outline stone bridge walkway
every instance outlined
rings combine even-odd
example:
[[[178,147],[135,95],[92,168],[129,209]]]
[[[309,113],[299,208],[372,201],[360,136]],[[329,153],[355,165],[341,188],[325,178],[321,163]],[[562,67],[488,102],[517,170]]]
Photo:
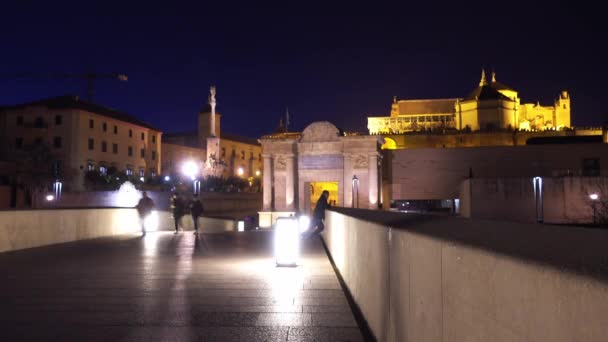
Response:
[[[272,232],[255,232],[210,234],[196,238],[190,231],[175,235],[168,232],[150,233],[143,238],[135,235],[92,240],[0,254],[0,339],[4,341],[30,340],[35,341],[361,341],[362,337],[335,274],[319,240],[306,240],[303,250],[302,266],[295,268],[276,268],[272,256]]]

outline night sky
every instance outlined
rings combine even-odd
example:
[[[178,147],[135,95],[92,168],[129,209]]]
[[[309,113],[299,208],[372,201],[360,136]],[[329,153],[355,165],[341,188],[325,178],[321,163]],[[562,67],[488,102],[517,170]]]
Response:
[[[388,115],[393,95],[401,99],[464,97],[478,85],[481,67],[496,70],[498,80],[518,90],[523,101],[551,104],[562,88],[570,91],[573,103],[572,124],[579,126],[598,125],[608,118],[608,54],[605,47],[608,35],[599,9],[579,2],[579,8],[552,3],[546,6],[503,2],[485,2],[479,5],[454,0],[450,5],[379,5],[373,2],[347,7],[309,2],[300,7],[284,1],[282,6],[211,6],[203,2],[188,6],[165,2],[167,7],[125,5],[108,7],[81,2],[70,4],[55,2],[45,5],[1,5],[0,36],[0,104],[12,104],[65,94],[86,95],[85,81],[38,78],[15,78],[12,74],[85,73],[89,67],[100,73],[126,73],[130,81],[97,80],[95,90],[95,102],[129,113],[167,132],[194,129],[198,111],[207,100],[209,84],[217,85],[218,110],[222,115],[222,131],[256,137],[273,131],[289,106],[293,130],[300,130],[312,121],[327,120],[346,130],[365,131],[367,115]]]

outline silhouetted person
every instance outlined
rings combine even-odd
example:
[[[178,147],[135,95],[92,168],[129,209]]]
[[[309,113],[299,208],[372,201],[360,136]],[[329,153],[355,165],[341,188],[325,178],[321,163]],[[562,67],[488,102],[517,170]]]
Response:
[[[146,192],[145,191],[142,193],[142,197],[139,201],[136,207],[137,210],[141,221],[142,227],[142,235],[146,235],[145,226],[145,222],[146,218],[150,215],[154,207],[154,203],[152,199],[148,197]]]
[[[177,234],[179,229],[179,224],[181,219],[185,214],[186,206],[184,200],[180,197],[179,193],[176,192],[173,196],[171,202],[171,207],[173,212],[175,227],[175,234]]]
[[[190,204],[190,212],[192,216],[193,222],[194,222],[195,234],[198,234],[199,231],[198,226],[198,220],[201,215],[202,217],[203,211],[203,207],[202,203],[197,194],[195,194]]]
[[[324,229],[325,210],[331,207],[329,203],[328,204],[329,192],[326,190],[324,190],[318,200],[314,209],[310,227],[308,231],[312,230],[312,232],[308,234],[308,237],[315,235],[319,235]]]

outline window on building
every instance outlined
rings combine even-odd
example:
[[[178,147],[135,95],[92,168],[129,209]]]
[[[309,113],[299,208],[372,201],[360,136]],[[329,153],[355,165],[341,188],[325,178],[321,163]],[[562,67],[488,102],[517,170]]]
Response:
[[[53,163],[52,167],[53,173],[54,176],[57,177],[61,176],[62,172],[62,161],[60,160],[54,160]]]
[[[125,171],[126,175],[128,176],[132,176],[132,168],[129,166],[128,165]]]
[[[107,143],[104,141],[102,141],[101,146],[101,151],[103,152],[107,152]]]
[[[133,154],[133,149],[130,145],[128,148],[128,156],[132,156]]]
[[[151,154],[152,161],[153,160],[157,159],[156,158],[156,151],[152,151]]]
[[[145,140],[145,133],[142,132],[141,135],[141,140]]]
[[[15,142],[15,146],[17,149],[21,149],[23,146],[23,138],[19,137],[17,138],[16,138]]]
[[[53,144],[55,148],[61,148],[62,146],[62,138],[63,137],[58,136],[54,137]]]
[[[35,142],[34,140],[35,145],[41,145],[43,141],[44,140],[40,137],[35,138]]]
[[[118,154],[118,144],[113,144],[113,148],[112,151],[113,149],[113,154]]]
[[[599,158],[587,158],[583,159],[583,176],[594,177],[599,176],[600,174],[600,162]]]
[[[254,160],[253,152],[250,152],[250,158],[248,159],[253,160]]]
[[[24,119],[22,115],[18,115],[20,116],[17,116],[16,122],[17,126],[23,126],[24,122]]]
[[[90,138],[88,140],[88,149],[90,150],[94,150],[94,139]]]
[[[107,173],[107,167],[104,165],[100,165],[99,167],[99,171],[101,175],[106,175]]]
[[[222,148],[221,151],[221,157],[224,158],[226,154],[226,152],[225,148]]]
[[[145,158],[145,149],[140,149],[140,156],[141,158]]]
[[[145,169],[141,168],[140,167],[139,173],[139,177],[145,177]]]
[[[95,120],[91,119],[89,121],[89,126],[92,130],[94,127],[94,121]]]
[[[91,163],[87,163],[87,171],[93,171],[95,170],[95,166]]]
[[[241,159],[244,160],[245,158],[245,151],[241,151]]]
[[[62,119],[63,119],[62,115],[56,115],[55,118],[55,125],[62,125]]]
[[[114,127],[114,132],[113,130],[114,134],[116,134],[118,133],[118,128],[115,124]]]
[[[154,135],[152,135],[152,143],[156,143],[156,136]]]
[[[154,169],[150,169],[150,175],[151,177],[155,177],[156,175],[156,171]]]
[[[42,117],[38,117],[35,119],[34,126],[36,128],[45,128],[46,126]]]
[[[107,124],[105,121],[102,125],[102,129],[105,133],[107,130]]]
[[[259,154],[258,157],[258,161],[261,161],[262,159],[261,154]]]
[[[566,109],[566,104],[563,104],[563,109]]]
[[[132,131],[133,130],[129,129],[129,137],[132,137],[133,136]]]

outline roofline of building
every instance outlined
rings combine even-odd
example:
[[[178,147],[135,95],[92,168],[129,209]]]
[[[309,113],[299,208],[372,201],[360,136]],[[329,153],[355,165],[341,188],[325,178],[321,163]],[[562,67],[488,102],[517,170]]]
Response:
[[[76,109],[107,117],[116,120],[147,128],[162,133],[162,130],[150,125],[131,115],[111,108],[81,99],[77,96],[73,95],[62,95],[23,103],[14,105],[10,105],[0,106],[0,110],[5,109],[16,109],[34,106],[46,106],[47,108],[66,109]],[[117,116],[112,116],[111,114],[115,114]]]

